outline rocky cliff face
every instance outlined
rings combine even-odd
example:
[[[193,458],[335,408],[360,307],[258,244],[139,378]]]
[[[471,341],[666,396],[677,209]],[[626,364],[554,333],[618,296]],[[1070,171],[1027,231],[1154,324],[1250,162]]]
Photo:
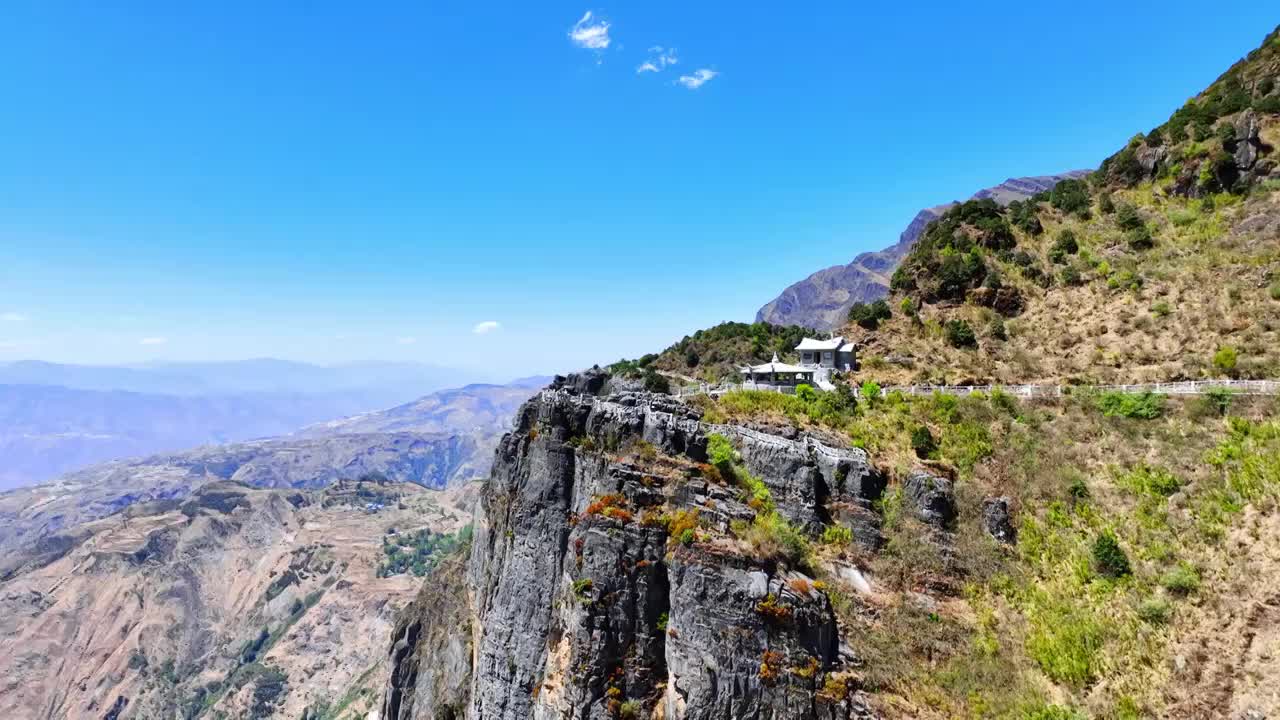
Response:
[[[844,718],[869,716],[870,710],[847,674],[858,661],[856,641],[843,635],[827,595],[799,563],[760,554],[728,531],[735,523],[750,523],[760,507],[707,462],[708,437],[717,432],[735,443],[745,470],[761,479],[775,513],[800,533],[815,533],[832,522],[849,526],[859,539],[875,545],[879,518],[871,508],[886,484],[861,450],[838,448],[814,437],[703,423],[697,411],[665,397],[633,392],[610,393],[604,375],[589,374],[560,380],[521,408],[516,429],[500,443],[493,471],[476,512],[476,532],[467,567],[428,581],[415,605],[399,621],[391,653],[392,670],[384,701],[384,720],[464,717],[478,719],[659,717],[671,718]]]
[[[856,302],[870,302],[888,294],[890,276],[927,226],[955,203],[948,203],[919,211],[901,234],[897,243],[880,251],[859,254],[851,263],[823,269],[785,289],[782,294],[762,307],[756,314],[756,320],[781,325],[798,325],[823,329],[834,329],[843,324],[850,306]],[[1087,170],[1077,170],[1058,175],[1012,178],[999,185],[976,192],[973,199],[992,198],[1002,206],[1052,188],[1061,180],[1086,176]]]

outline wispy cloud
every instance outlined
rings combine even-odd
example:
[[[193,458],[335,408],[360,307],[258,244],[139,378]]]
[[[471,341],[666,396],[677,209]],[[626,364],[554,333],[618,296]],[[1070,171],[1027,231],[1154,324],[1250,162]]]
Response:
[[[481,322],[474,326],[472,332],[478,335],[484,335],[498,330],[502,327],[499,322],[490,320]]]
[[[664,48],[661,46],[654,46],[649,49],[649,57],[640,65],[636,69],[637,74],[642,74],[648,72],[660,72],[667,67],[678,63],[677,51],[673,48]]]
[[[0,321],[16,323],[21,322],[25,322],[28,318],[25,314],[14,311],[9,311],[7,312],[0,313]]]
[[[689,90],[697,90],[705,84],[716,77],[719,73],[713,70],[703,68],[695,71],[689,75],[683,75],[678,78],[677,82]]]
[[[414,345],[418,340],[414,337],[404,336],[406,337],[400,337],[396,339],[396,343],[400,345]]]
[[[167,344],[168,339],[164,337],[145,337],[139,340],[139,344],[145,346],[158,346]]]
[[[572,43],[579,48],[600,51],[607,49],[612,41],[609,35],[610,22],[596,17],[588,9],[577,23],[573,25],[569,31],[568,35]]]

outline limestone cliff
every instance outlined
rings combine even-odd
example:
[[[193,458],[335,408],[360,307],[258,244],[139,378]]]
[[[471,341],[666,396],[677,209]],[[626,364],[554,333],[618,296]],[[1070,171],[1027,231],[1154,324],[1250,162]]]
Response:
[[[427,582],[417,602],[400,618],[391,652],[392,670],[384,701],[384,720],[466,717],[475,719],[656,717],[677,718],[844,718],[869,716],[870,710],[845,674],[859,662],[857,652],[842,634],[828,597],[797,563],[760,556],[727,532],[733,523],[750,522],[758,511],[708,463],[708,438],[717,433],[736,444],[744,470],[761,479],[776,513],[801,532],[814,532],[840,518],[860,540],[875,545],[879,518],[871,508],[885,484],[861,450],[836,448],[815,437],[700,422],[698,411],[663,396],[612,390],[605,375],[591,373],[559,380],[521,408],[515,431],[504,437],[476,512],[475,537],[465,574],[458,565]]]

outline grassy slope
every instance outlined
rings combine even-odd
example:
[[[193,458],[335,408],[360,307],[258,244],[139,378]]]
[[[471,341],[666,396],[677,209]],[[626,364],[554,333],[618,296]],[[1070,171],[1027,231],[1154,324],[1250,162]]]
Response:
[[[1250,662],[1243,638],[1267,629],[1273,618],[1246,612],[1258,601],[1273,598],[1280,583],[1280,523],[1273,509],[1280,492],[1280,411],[1274,398],[1234,398],[1226,415],[1210,399],[1152,400],[1157,418],[1107,417],[1095,396],[1081,393],[1054,403],[1025,405],[1003,395],[962,398],[885,396],[851,410],[769,393],[740,392],[701,402],[711,421],[767,420],[845,436],[868,449],[891,476],[890,488],[879,507],[888,543],[878,554],[861,551],[835,534],[814,545],[812,566],[838,609],[847,638],[866,663],[850,680],[872,693],[887,717],[1216,717],[1217,710],[1245,702],[1280,676],[1263,670],[1254,678],[1232,676]],[[905,510],[899,487],[907,472],[925,463],[912,448],[912,433],[924,426],[938,442],[927,463],[955,476],[959,518],[950,535],[940,539]],[[1001,547],[983,530],[983,500],[1000,496],[1010,498],[1019,535],[1017,546]],[[1123,577],[1108,577],[1093,560],[1093,545],[1102,534],[1114,533],[1133,570]],[[836,566],[852,560],[869,571],[877,590],[861,596],[839,580]],[[1263,549],[1249,568],[1237,563],[1241,547]],[[1211,656],[1188,651],[1210,643],[1221,647]],[[1222,636],[1220,626],[1234,623],[1235,635]],[[1183,670],[1175,671],[1174,656],[1184,656]]]
[[[1039,272],[1055,277],[1045,289],[1013,264],[988,255],[988,266],[998,269],[1004,285],[1020,291],[1027,309],[1008,318],[989,308],[965,303],[921,303],[915,316],[902,313],[902,301],[912,293],[899,291],[893,298],[894,316],[872,334],[852,325],[844,332],[864,339],[862,376],[886,383],[943,382],[1139,382],[1224,376],[1280,377],[1280,357],[1270,349],[1280,346],[1280,301],[1274,298],[1280,277],[1280,192],[1259,189],[1246,198],[1219,194],[1214,212],[1200,212],[1201,201],[1178,197],[1157,197],[1148,185],[1112,191],[1113,202],[1133,204],[1149,226],[1156,242],[1150,250],[1130,251],[1115,216],[1096,209],[1088,221],[1042,204],[1039,216],[1045,231],[1037,238],[1014,228],[1019,248],[1033,257]],[[977,334],[977,348],[954,348],[944,340],[944,323],[956,319],[967,321]],[[1051,247],[1064,229],[1076,236],[1080,251],[1060,264],[1047,260]],[[1225,346],[1237,352],[1237,366],[1228,372],[1213,365],[1213,356]],[[1079,273],[1080,285],[1067,285],[1060,277],[1069,266]]]
[[[1049,193],[1034,199],[1021,217],[1017,207],[985,213],[955,209],[928,230],[900,269],[890,301],[895,316],[872,333],[851,324],[844,333],[864,339],[864,374],[885,382],[1029,382],[1152,381],[1232,375],[1244,377],[1280,376],[1280,292],[1280,182],[1261,173],[1280,161],[1280,39],[1274,31],[1260,46],[1150,134],[1137,136],[1079,187],[1084,200],[1075,204]],[[1259,125],[1257,159],[1249,169],[1217,166],[1243,143],[1235,126]],[[1000,313],[983,304],[981,294],[993,277],[1020,296],[1025,309]],[[961,292],[938,291],[939,278],[948,270],[964,275],[952,256],[965,257],[971,252],[982,269],[960,278]],[[944,327],[951,320],[965,320],[977,334],[977,347],[959,349],[946,342]],[[1052,250],[1066,230],[1074,236],[1079,249],[1054,258]],[[1235,366],[1214,365],[1214,356],[1225,347],[1237,355]],[[1149,248],[1134,237],[1150,236]],[[916,307],[904,312],[907,299]]]

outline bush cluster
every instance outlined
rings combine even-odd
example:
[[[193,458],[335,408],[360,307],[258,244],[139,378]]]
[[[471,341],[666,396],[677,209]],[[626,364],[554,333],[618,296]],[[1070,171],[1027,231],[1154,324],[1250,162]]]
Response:
[[[962,300],[969,289],[978,288],[988,275],[984,251],[1010,251],[1017,245],[1011,226],[1002,209],[992,200],[984,199],[957,204],[928,226],[910,253],[895,272],[891,281],[891,289],[916,294],[922,301]]]
[[[1113,391],[1100,394],[1097,399],[1097,405],[1106,417],[1120,417],[1140,419],[1154,419],[1159,417],[1163,414],[1166,396],[1150,392],[1130,393]]]
[[[946,340],[951,346],[959,348],[969,348],[976,347],[977,343],[976,336],[972,327],[965,321],[961,319],[954,319],[947,321],[944,327]]]
[[[888,304],[883,298],[870,303],[857,302],[853,304],[848,311],[848,320],[868,330],[876,330],[881,322],[890,318],[892,314]]]
[[[1112,532],[1106,530],[1095,539],[1092,552],[1094,567],[1097,572],[1105,577],[1118,578],[1131,574],[1131,568],[1127,555]]]
[[[1065,262],[1066,257],[1070,255],[1075,255],[1079,250],[1078,242],[1074,233],[1072,230],[1065,228],[1060,231],[1055,240],[1049,254],[1049,259],[1053,262],[1059,264]]]
[[[1053,207],[1065,213],[1070,213],[1083,216],[1087,216],[1090,203],[1090,197],[1087,184],[1083,180],[1069,179],[1060,182],[1049,191],[1049,201]]]

